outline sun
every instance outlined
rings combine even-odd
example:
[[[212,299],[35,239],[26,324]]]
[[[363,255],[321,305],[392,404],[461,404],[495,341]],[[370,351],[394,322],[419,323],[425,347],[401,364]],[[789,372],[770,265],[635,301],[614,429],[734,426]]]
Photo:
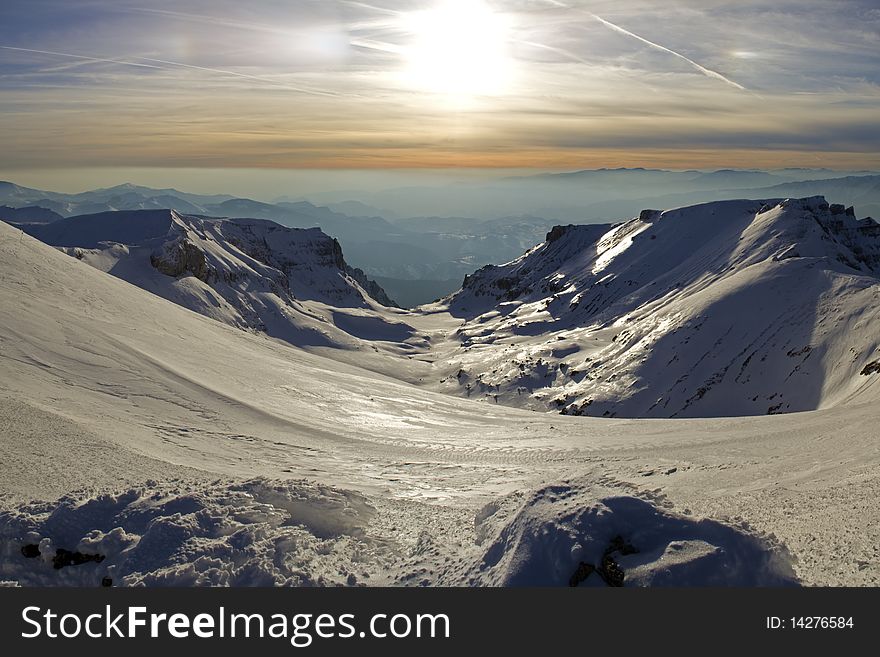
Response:
[[[408,14],[405,20],[405,28],[411,38],[405,51],[406,65],[404,75],[407,85],[420,90],[459,97],[492,96],[501,95],[509,89],[513,72],[512,60],[509,51],[509,25],[506,17],[496,12],[486,3],[479,0],[444,0],[433,8]]]

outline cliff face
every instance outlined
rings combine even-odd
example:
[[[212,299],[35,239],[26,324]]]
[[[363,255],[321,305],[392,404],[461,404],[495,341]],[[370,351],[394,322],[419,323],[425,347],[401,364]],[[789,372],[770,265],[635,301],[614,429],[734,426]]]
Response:
[[[48,243],[59,246],[78,259],[185,307],[239,328],[264,332],[299,345],[357,346],[358,338],[335,326],[337,316],[352,312],[381,315],[381,306],[394,305],[380,286],[346,264],[339,242],[316,229],[290,229],[269,221],[250,219],[215,219],[164,210],[105,213],[67,218],[46,226],[27,228],[31,233]]]

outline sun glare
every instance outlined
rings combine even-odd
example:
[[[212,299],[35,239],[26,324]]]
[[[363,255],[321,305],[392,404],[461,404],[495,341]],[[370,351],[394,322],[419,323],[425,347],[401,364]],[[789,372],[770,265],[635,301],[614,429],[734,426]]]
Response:
[[[485,3],[479,0],[445,0],[433,8],[408,14],[405,27],[413,39],[406,51],[407,63],[405,74],[407,85],[425,91],[462,97],[503,94],[509,87],[512,75],[512,62],[508,50],[509,26],[505,17],[495,12]]]

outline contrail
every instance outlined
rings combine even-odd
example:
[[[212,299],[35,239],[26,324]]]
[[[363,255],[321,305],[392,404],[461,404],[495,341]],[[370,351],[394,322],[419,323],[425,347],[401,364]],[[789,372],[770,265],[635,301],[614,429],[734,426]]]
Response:
[[[354,7],[366,9],[389,15],[398,16],[403,14],[404,12],[393,9],[378,6],[362,2],[351,0],[343,0],[343,4]]]
[[[569,51],[560,48],[537,42],[529,41],[520,41],[519,43],[535,48],[550,51],[582,64],[589,64],[588,61]]]
[[[337,97],[341,94],[328,91],[295,86],[263,77],[221,69],[199,66],[175,61],[144,57],[134,57],[134,59],[152,63],[143,63],[117,59],[95,57],[63,52],[7,46],[0,45],[0,49],[49,55],[99,63],[108,63],[160,70],[166,70],[170,67],[178,67],[257,81],[284,89],[304,94],[328,97]]]
[[[118,59],[101,58],[74,54],[61,52],[0,45],[0,49],[56,56],[101,63],[111,63],[144,68],[157,69],[161,70],[163,67],[154,65],[127,61]]]
[[[716,71],[709,69],[680,53],[664,46],[649,40],[601,17],[591,12],[565,4],[556,0],[545,0],[545,2],[554,6],[567,9],[574,9],[584,13],[603,25],[619,33],[637,40],[657,50],[667,53],[684,61],[706,76],[723,82],[741,91],[748,91],[745,87]]]
[[[241,21],[224,19],[211,16],[168,10],[145,8],[131,8],[123,11],[136,12],[168,17],[187,21],[237,29],[261,32],[294,38],[294,32],[292,28],[278,27],[263,24]],[[376,21],[362,21],[341,26],[348,32],[354,32],[365,29],[385,28],[389,26],[387,22]],[[392,16],[401,16],[402,12],[357,2],[342,2],[346,4]],[[304,31],[299,27],[300,32]]]
[[[170,17],[209,25],[213,25],[278,34],[284,34],[288,32],[285,29],[268,25],[241,21],[236,21],[218,18],[217,17],[170,10],[136,7],[118,9],[125,11],[144,13]]]
[[[268,84],[300,93],[328,97],[338,97],[340,94],[333,92],[296,86],[291,85],[260,76],[247,74],[238,72],[195,65],[180,62],[137,56],[136,59],[155,63],[224,75],[262,82]]]
[[[686,62],[706,76],[723,82],[740,90],[745,91],[745,87],[733,81],[716,71],[709,69],[680,53],[642,37],[602,18],[600,16],[590,13],[589,15],[597,21],[613,30],[642,42],[658,50],[672,55]]]
[[[352,39],[349,44],[355,47],[397,54],[403,53],[403,48],[393,44],[367,39]]]

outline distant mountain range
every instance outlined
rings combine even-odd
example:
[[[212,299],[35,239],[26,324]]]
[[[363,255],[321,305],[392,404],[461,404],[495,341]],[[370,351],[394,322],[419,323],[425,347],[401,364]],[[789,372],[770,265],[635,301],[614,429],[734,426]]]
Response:
[[[790,169],[771,171],[722,170],[709,172],[642,169],[603,169],[512,177],[491,182],[356,192],[314,194],[310,200],[283,197],[272,203],[223,195],[192,194],[172,189],[156,189],[130,184],[74,194],[53,193],[0,181],[0,219],[18,223],[45,223],[76,215],[115,211],[173,209],[183,215],[264,219],[292,228],[318,228],[338,239],[350,263],[381,283],[388,295],[406,308],[430,302],[457,290],[465,276],[484,265],[508,262],[541,240],[554,225],[561,223],[585,224],[614,222],[633,217],[645,207],[673,208],[722,199],[790,198],[823,195],[831,202],[855,206],[861,216],[880,216],[880,176],[861,172],[835,172],[823,169]]]
[[[880,224],[857,219],[855,208],[829,203],[822,197],[716,201],[667,211],[643,210],[637,217],[617,224],[556,225],[539,242],[505,265],[485,265],[464,278],[461,288],[443,300],[410,313],[397,310],[382,284],[347,263],[339,243],[316,228],[291,228],[263,218],[211,218],[167,210],[117,211],[63,218],[50,223],[18,223],[26,232],[92,266],[185,307],[238,328],[266,333],[296,346],[388,353],[382,372],[399,370],[394,357],[420,355],[431,362],[431,379],[439,390],[515,406],[605,417],[694,417],[771,414],[822,408],[865,397],[880,372],[880,341],[874,328],[880,320]],[[526,226],[535,232],[544,226],[543,219],[523,217],[476,222],[462,218],[409,219],[412,235],[463,241],[474,250]],[[321,215],[341,229],[352,224],[366,241],[370,230],[394,231],[394,225],[380,218],[355,219],[299,201],[274,205],[230,198],[218,205],[265,216],[285,211],[290,222]],[[425,335],[421,317],[449,313],[459,323],[453,334]],[[405,254],[416,267],[424,252],[409,249]],[[857,183],[870,190],[870,182],[858,177]]]
[[[406,187],[384,190],[365,190],[358,194],[345,192],[345,200],[333,191],[309,195],[311,202],[326,204],[352,199],[403,216],[460,216],[486,219],[507,216],[532,215],[569,223],[592,223],[617,220],[633,216],[646,207],[676,207],[715,200],[744,198],[757,199],[786,194],[773,188],[794,183],[802,185],[796,196],[823,195],[831,202],[857,206],[863,215],[879,214],[880,200],[876,188],[867,193],[865,188],[876,184],[879,180],[877,172],[854,171],[850,172],[821,169],[789,169],[765,171],[722,170],[709,172],[693,171],[675,171],[637,168],[633,169],[603,169],[509,177],[488,182],[475,177],[474,181],[447,185]]]
[[[550,220],[525,216],[486,221],[469,218],[421,218],[391,221],[380,216],[351,216],[304,201],[284,201],[274,204],[239,198],[190,194],[171,189],[156,190],[129,184],[111,188],[69,195],[26,188],[10,183],[0,183],[0,203],[9,204],[5,214],[0,208],[0,218],[15,223],[47,222],[83,214],[168,209],[190,216],[265,219],[292,228],[319,228],[339,240],[349,260],[372,277],[382,279],[390,297],[407,307],[438,299],[458,288],[465,275],[485,264],[510,260],[538,241],[554,223]],[[350,211],[372,209],[353,202],[340,205]]]
[[[0,220],[16,223],[50,223],[63,218],[61,215],[51,210],[37,206],[13,207],[12,206],[0,206]]]

